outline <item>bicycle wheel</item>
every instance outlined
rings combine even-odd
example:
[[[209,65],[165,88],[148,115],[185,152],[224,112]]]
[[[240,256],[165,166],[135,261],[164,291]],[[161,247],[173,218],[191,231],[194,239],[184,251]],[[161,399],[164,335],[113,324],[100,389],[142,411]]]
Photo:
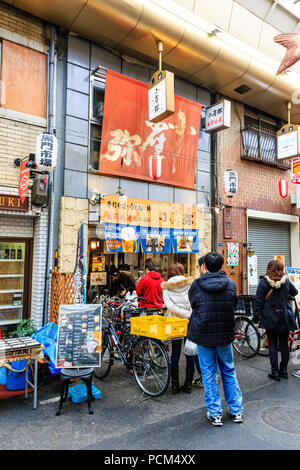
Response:
[[[102,335],[101,357],[101,366],[94,369],[94,374],[98,379],[102,380],[109,374],[113,361],[113,356],[111,351],[111,347],[109,341],[108,332],[103,330]]]
[[[150,338],[141,337],[138,340],[134,348],[132,362],[134,376],[137,384],[145,394],[153,397],[157,397],[163,394],[168,389],[170,378],[170,366],[169,357],[163,343],[158,340]]]
[[[258,354],[262,356],[268,356],[269,354],[269,349],[267,343],[267,337],[266,332],[264,329],[260,328],[258,328],[258,332],[260,337],[260,346]]]
[[[233,346],[237,353],[243,357],[248,358],[255,357],[253,356],[257,355],[260,347],[260,338],[257,329],[253,323],[248,317],[242,316],[235,316],[235,324],[236,334]]]

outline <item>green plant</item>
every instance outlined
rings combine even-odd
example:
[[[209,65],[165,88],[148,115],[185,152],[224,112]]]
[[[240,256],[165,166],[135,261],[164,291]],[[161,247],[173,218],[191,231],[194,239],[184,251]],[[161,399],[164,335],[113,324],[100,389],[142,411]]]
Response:
[[[21,320],[18,326],[14,332],[13,331],[13,336],[21,337],[32,336],[35,332],[36,331],[33,324],[31,319],[25,319]]]

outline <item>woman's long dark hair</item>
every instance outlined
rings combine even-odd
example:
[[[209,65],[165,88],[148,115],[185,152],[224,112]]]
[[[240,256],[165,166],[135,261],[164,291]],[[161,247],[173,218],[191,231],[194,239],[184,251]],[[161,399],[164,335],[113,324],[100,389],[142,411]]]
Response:
[[[176,263],[170,265],[167,272],[167,279],[169,279],[172,277],[182,275],[180,276],[184,275],[184,266],[180,263],[176,262]]]
[[[269,262],[267,267],[266,274],[270,279],[276,282],[276,281],[280,281],[284,274],[284,265],[281,261],[275,260],[273,260]]]

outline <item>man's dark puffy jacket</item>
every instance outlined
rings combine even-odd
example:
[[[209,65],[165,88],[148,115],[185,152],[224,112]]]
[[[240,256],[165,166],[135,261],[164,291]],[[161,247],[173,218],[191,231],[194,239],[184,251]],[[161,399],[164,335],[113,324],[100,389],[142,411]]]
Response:
[[[202,276],[194,281],[189,291],[189,298],[192,309],[192,314],[189,321],[187,337],[196,344],[206,347],[215,347],[229,344],[234,341],[235,333],[234,311],[237,304],[237,299],[236,286],[233,280],[227,277],[224,271],[220,271],[215,273],[206,273]]]

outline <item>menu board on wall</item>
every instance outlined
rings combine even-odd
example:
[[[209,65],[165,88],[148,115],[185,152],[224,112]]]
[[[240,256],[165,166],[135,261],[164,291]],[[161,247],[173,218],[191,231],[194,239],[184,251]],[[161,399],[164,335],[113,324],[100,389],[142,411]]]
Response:
[[[299,309],[300,307],[300,268],[292,268],[288,267],[287,269],[286,267],[286,272],[289,278],[289,279],[294,285],[298,291],[298,295],[295,298]]]
[[[99,367],[101,359],[101,338],[102,316],[102,305],[72,304],[74,305],[61,305],[60,309],[58,330],[56,368],[72,368]]]

